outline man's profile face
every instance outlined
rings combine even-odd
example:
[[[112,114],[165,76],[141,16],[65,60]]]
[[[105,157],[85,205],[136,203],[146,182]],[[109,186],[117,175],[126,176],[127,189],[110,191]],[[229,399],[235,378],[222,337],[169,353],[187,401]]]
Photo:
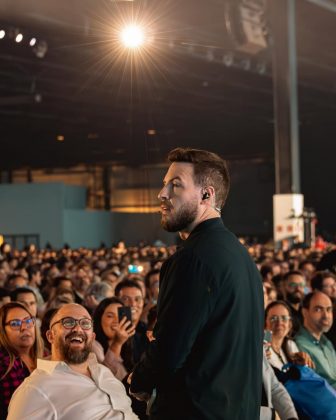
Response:
[[[333,309],[331,299],[325,294],[321,292],[316,292],[312,298],[308,309],[304,308],[303,307],[304,324],[307,329],[311,332],[320,334],[329,331],[332,325],[333,321]]]
[[[158,196],[161,201],[161,224],[164,229],[170,232],[176,232],[185,230],[188,226],[194,222],[198,214],[201,200],[201,187],[195,185],[193,177],[194,172],[192,163],[177,162],[173,162],[169,168],[163,182],[164,185]]]
[[[284,287],[285,287],[286,298],[290,303],[294,304],[301,303],[302,300],[304,296],[305,278],[302,276],[298,274],[294,274],[289,276],[289,277],[285,283]]]
[[[91,351],[92,344],[95,338],[95,335],[92,328],[88,330],[82,329],[78,323],[72,328],[68,329],[63,326],[61,322],[55,323],[58,321],[66,317],[70,317],[78,320],[84,318],[91,319],[91,317],[87,311],[83,306],[76,304],[67,304],[62,307],[52,319],[51,322],[52,328],[48,332],[48,339],[52,346],[52,360],[59,360],[64,361],[70,364],[80,364],[86,361]]]

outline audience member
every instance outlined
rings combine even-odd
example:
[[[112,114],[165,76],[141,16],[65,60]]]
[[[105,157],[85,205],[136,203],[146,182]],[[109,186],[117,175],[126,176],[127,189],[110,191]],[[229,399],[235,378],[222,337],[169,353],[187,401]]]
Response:
[[[25,305],[18,302],[11,302],[4,305],[0,308],[0,324],[1,328],[0,339],[0,418],[5,420],[7,413],[7,408],[11,397],[14,391],[29,374],[35,369],[37,357],[42,357],[43,347],[42,341],[35,323],[35,318]]]
[[[110,368],[112,372],[119,380],[123,380],[129,372],[124,364],[124,359],[126,359],[126,366],[132,366],[132,362],[127,360],[129,356],[129,350],[125,349],[125,344],[129,338],[135,334],[135,326],[125,317],[119,321],[118,308],[123,307],[123,302],[119,299],[115,297],[111,297],[105,299],[99,304],[94,313],[94,331],[96,335],[96,340],[93,344],[93,350],[96,355],[99,362]]]
[[[292,321],[290,308],[284,301],[274,301],[268,305],[265,311],[265,325],[266,329],[272,332],[271,346],[269,349],[268,359],[273,368],[274,368],[281,372],[282,367],[289,362],[294,362],[300,364],[306,364],[312,367],[314,366],[309,356],[305,352],[300,352],[294,341],[290,338],[292,329]]]
[[[95,337],[92,319],[85,308],[76,304],[68,304],[59,309],[51,319],[50,330],[46,333],[51,346],[51,360],[38,360],[37,368],[15,392],[10,403],[8,414],[8,420],[21,420],[30,418],[36,420],[44,420],[52,417],[59,419],[75,419],[79,418],[83,420],[102,419],[121,419],[130,420],[137,419],[136,415],[132,412],[129,399],[121,382],[116,379],[108,368],[97,363],[95,356],[90,354],[93,341]]]
[[[303,310],[304,324],[296,335],[295,340],[300,350],[308,353],[312,359],[315,365],[317,373],[324,378],[336,389],[336,353],[332,344],[324,334],[330,329],[333,321],[333,307],[330,297],[320,291],[316,291],[305,296],[303,303]]]
[[[14,289],[11,293],[11,301],[15,301],[21,303],[27,307],[29,311],[33,316],[35,319],[37,316],[37,299],[34,291],[31,289],[27,287],[21,287]]]
[[[330,330],[324,333],[327,338],[331,341],[336,350],[336,278],[335,274],[331,273],[331,272],[327,270],[325,271],[320,271],[315,273],[311,280],[311,285],[312,291],[318,290],[328,295],[332,301],[333,305],[333,322]]]
[[[144,305],[144,299],[141,287],[133,280],[125,279],[117,285],[115,290],[115,294],[122,302],[126,306],[131,307],[132,323],[134,327],[135,325],[136,331],[132,339],[132,349],[133,347],[132,355],[133,361],[131,369],[133,368],[135,363],[137,363],[140,359],[147,346],[148,341],[146,335],[146,324],[140,320],[142,312]]]
[[[304,295],[304,290],[306,283],[304,274],[300,271],[296,270],[287,272],[284,276],[283,287],[283,293],[284,299],[289,306],[291,310],[291,314],[293,327],[293,336],[298,331],[303,322],[301,310],[301,306]]]

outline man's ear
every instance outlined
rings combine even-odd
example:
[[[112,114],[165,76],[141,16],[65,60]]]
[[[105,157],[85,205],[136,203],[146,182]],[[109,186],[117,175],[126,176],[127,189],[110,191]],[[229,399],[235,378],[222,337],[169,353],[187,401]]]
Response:
[[[46,335],[48,342],[52,344],[54,340],[54,334],[52,330],[47,330],[46,333]]]
[[[92,340],[95,340],[96,336],[96,335],[93,331],[92,336]]]

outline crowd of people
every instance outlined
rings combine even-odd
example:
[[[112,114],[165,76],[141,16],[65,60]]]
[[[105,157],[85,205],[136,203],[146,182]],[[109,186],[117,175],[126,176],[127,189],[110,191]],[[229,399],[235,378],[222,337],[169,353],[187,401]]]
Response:
[[[336,295],[335,250],[307,249],[284,245],[280,251],[258,245],[243,244],[224,225],[221,215],[231,185],[227,164],[221,157],[209,151],[178,147],[168,154],[169,166],[159,195],[162,228],[170,232],[178,232],[181,242],[179,247],[156,247],[143,244],[129,248],[122,242],[110,248],[72,250],[67,246],[57,251],[51,249],[39,250],[32,245],[23,251],[12,250],[8,244],[2,244],[0,251],[0,394],[1,418],[43,420],[47,418],[68,420],[72,418],[130,420],[137,418],[155,420],[273,419],[277,416],[284,420],[307,419],[336,419],[336,368],[334,306]]]
[[[91,350],[96,356],[98,362],[104,365],[129,389],[127,378],[145,350],[154,326],[155,312],[159,289],[160,268],[163,262],[175,252],[175,247],[157,247],[141,244],[136,247],[126,247],[122,241],[112,248],[102,247],[96,250],[84,249],[73,250],[67,247],[57,251],[51,249],[39,250],[32,246],[22,251],[14,250],[7,244],[2,244],[0,260],[0,320],[1,324],[0,343],[0,394],[1,418],[6,418],[8,406],[15,390],[36,368],[38,358],[50,359],[52,348],[48,335],[51,321],[60,308],[75,304],[82,305],[93,320],[93,330],[95,334]],[[309,366],[336,389],[336,342],[334,316],[334,305],[336,297],[336,280],[332,265],[329,270],[318,270],[325,251],[298,248],[286,251],[276,251],[261,245],[246,246],[260,271],[263,282],[265,310],[265,330],[272,332],[270,342],[265,343],[262,412],[263,418],[270,418],[274,409],[284,418],[298,418],[294,406],[281,384],[283,366],[290,362]],[[146,404],[131,397],[134,412],[142,419],[147,418]],[[266,390],[270,367],[276,386]],[[273,389],[281,390],[279,396]],[[129,307],[129,311],[119,309]]]

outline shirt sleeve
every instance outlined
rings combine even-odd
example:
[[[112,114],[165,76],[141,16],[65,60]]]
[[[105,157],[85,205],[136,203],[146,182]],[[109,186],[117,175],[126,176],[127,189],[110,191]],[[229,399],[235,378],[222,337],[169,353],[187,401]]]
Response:
[[[111,370],[115,377],[121,381],[125,378],[128,373],[124,365],[121,357],[117,357],[109,348],[105,355],[104,353],[103,348],[99,342],[95,340],[92,346],[92,352],[95,353],[98,362],[104,365]]]
[[[22,384],[14,394],[10,402],[7,420],[57,420],[57,411],[55,407],[44,392],[36,387],[28,384]]]
[[[137,366],[133,374],[131,388],[132,393],[144,391],[150,393],[158,382],[163,383],[183,367],[197,337],[210,316],[216,294],[214,279],[210,269],[195,255],[190,251],[184,252],[167,267],[164,272],[164,281],[161,287],[158,308],[158,318],[154,333],[156,340],[150,343],[143,359]]]
[[[299,351],[299,349],[296,343],[292,340],[288,340],[287,343],[287,349],[289,353],[298,353]]]

